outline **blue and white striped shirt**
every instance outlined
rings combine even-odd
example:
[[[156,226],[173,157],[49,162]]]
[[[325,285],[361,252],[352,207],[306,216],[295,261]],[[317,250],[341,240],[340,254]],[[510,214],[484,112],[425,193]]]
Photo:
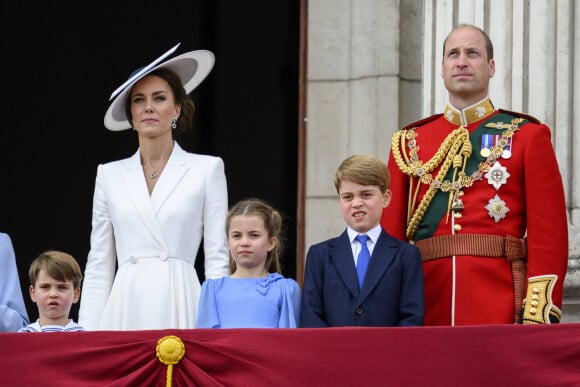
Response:
[[[40,326],[39,320],[24,327],[18,330],[18,332],[65,332],[82,331],[86,331],[83,327],[75,322],[71,319],[66,326],[54,325],[48,325]]]

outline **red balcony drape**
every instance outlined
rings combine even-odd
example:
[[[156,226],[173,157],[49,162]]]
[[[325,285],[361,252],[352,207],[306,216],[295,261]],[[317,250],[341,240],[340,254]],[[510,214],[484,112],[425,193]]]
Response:
[[[0,333],[0,386],[166,386],[168,366],[160,362],[156,355],[157,341],[167,336],[176,336],[183,342],[185,349],[184,357],[172,367],[171,380],[173,386],[447,386],[580,386],[580,324],[562,324],[547,326],[525,326],[505,325],[454,327],[376,328],[173,330],[114,332],[29,333]]]

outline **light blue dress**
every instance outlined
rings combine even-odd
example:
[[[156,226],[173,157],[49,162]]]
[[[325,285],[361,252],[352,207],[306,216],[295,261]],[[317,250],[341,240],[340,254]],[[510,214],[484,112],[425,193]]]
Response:
[[[299,320],[300,302],[300,289],[298,284],[294,279],[284,278],[280,273],[270,273],[267,277],[257,278],[240,278],[224,277],[216,279],[206,279],[202,286],[196,326],[198,328],[296,328]]]
[[[8,234],[0,233],[0,332],[15,332],[29,323],[28,315],[26,310],[19,278],[15,255],[11,240]]]

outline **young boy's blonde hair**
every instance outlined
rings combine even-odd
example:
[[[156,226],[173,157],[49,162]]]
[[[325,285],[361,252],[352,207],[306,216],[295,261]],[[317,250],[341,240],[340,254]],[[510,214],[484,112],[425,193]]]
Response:
[[[348,181],[365,186],[375,186],[379,188],[381,193],[385,193],[390,187],[390,175],[386,163],[375,156],[371,155],[352,155],[344,160],[337,169],[334,179],[334,184],[338,194],[342,181]]]
[[[83,276],[79,265],[73,256],[64,252],[56,250],[48,250],[41,253],[31,264],[29,271],[30,284],[34,287],[41,270],[45,270],[49,276],[59,281],[64,282],[71,280],[75,289],[80,287]]]

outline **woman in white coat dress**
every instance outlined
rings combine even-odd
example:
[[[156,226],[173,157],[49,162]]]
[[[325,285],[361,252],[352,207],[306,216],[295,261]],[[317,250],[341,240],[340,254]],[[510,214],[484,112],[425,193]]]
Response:
[[[178,44],[148,66],[139,70],[111,95],[112,102],[105,116],[105,126],[113,131],[133,128],[138,136],[139,148],[133,156],[98,166],[94,192],[92,228],[78,321],[88,330],[141,330],[145,329],[194,328],[201,285],[194,265],[199,246],[203,238],[205,278],[218,278],[228,274],[228,256],[225,231],[225,219],[227,212],[227,189],[223,161],[219,157],[187,153],[173,138],[191,127],[194,108],[190,93],[207,75],[214,65],[214,55],[208,51],[193,51],[162,61],[177,49]]]

